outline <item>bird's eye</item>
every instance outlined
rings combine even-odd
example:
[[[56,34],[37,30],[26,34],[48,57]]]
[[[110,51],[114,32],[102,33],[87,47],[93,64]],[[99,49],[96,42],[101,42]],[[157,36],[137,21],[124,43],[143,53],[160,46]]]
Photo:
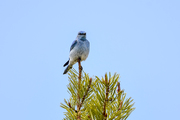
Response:
[[[86,33],[78,33],[78,35],[86,35]]]

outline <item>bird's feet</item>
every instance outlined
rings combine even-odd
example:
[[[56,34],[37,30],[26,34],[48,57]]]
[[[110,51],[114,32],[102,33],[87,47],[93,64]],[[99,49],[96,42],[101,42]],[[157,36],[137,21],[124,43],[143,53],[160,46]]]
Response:
[[[80,68],[81,72],[83,69],[82,65]]]
[[[81,60],[80,56],[78,59],[78,62],[82,61]]]

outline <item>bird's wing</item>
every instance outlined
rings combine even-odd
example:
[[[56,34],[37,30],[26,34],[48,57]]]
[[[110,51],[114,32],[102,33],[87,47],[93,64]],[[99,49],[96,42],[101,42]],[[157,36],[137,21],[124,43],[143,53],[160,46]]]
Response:
[[[70,51],[74,48],[77,43],[77,40],[74,40],[70,48]]]

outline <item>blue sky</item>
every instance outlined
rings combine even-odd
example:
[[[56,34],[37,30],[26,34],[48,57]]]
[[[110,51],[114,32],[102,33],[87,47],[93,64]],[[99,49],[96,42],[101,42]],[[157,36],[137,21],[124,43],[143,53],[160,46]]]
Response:
[[[59,107],[60,102],[64,102],[64,98],[68,99],[69,95],[67,91],[68,76],[62,74],[64,70],[63,65],[68,59],[70,46],[79,31],[83,30],[87,32],[87,38],[91,44],[90,53],[88,59],[82,63],[85,72],[89,73],[90,76],[103,76],[107,72],[116,72],[120,74],[121,87],[126,91],[128,97],[132,97],[134,99],[136,110],[129,116],[128,120],[159,120],[180,119],[179,112],[180,102],[179,89],[180,83],[180,18],[179,14],[180,8],[180,0],[95,0],[88,1],[78,0],[69,0],[65,1],[59,0],[53,0],[49,1],[45,0],[5,0],[0,2],[0,115],[0,120],[60,120],[64,117],[63,113],[63,109]],[[77,70],[77,64],[73,67]]]

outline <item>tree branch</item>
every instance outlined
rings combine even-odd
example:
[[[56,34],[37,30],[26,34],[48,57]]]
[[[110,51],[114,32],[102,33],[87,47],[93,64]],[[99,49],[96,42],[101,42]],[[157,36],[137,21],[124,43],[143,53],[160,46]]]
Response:
[[[106,108],[108,101],[109,87],[109,81],[107,79],[107,74],[105,74],[105,82],[106,90],[106,94],[104,103],[103,114],[105,119],[104,120],[108,119],[107,118]]]
[[[77,103],[77,113],[78,111],[77,118],[79,120],[81,120],[81,116],[80,113],[81,115],[80,108],[80,91],[81,77],[82,68],[81,64],[81,60],[79,57],[78,62],[79,70],[78,83],[78,88],[77,92],[78,90],[77,94],[78,98]]]
[[[118,98],[119,103],[120,102],[119,106],[118,111],[121,110],[122,106],[122,102],[123,103],[120,99],[120,91],[121,91],[120,87],[120,83],[118,82],[117,81],[118,90],[117,88]]]
[[[91,85],[92,79],[93,78],[90,78],[89,83],[89,84],[85,93],[80,104],[80,108],[81,108],[86,96],[87,96],[89,90]]]
[[[73,108],[72,107],[70,103],[69,101],[68,106],[72,109],[77,113],[77,112],[78,111]]]

